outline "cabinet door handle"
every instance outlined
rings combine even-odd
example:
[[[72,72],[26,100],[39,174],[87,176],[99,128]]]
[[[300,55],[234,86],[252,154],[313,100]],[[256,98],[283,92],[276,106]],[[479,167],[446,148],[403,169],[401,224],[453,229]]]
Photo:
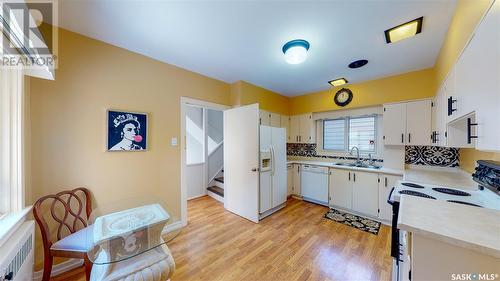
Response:
[[[408,142],[411,143],[411,133],[408,133],[409,137]]]
[[[404,143],[404,133],[402,133],[401,136],[401,142]]]
[[[353,177],[354,183],[356,180],[356,175],[357,174],[353,173]]]
[[[387,187],[388,182],[387,181],[387,177],[385,177],[385,187]]]
[[[448,111],[448,116],[450,116],[454,113],[453,112],[457,110],[458,109],[453,109],[453,103],[457,102],[456,98],[455,100],[451,95],[448,99],[448,109],[447,107]]]
[[[351,173],[349,171],[349,182],[351,179]]]
[[[478,137],[477,135],[473,136],[472,133],[472,126],[476,126],[479,124],[475,123],[472,123],[471,118],[467,118],[467,143],[470,144],[472,143],[472,139],[477,139]]]

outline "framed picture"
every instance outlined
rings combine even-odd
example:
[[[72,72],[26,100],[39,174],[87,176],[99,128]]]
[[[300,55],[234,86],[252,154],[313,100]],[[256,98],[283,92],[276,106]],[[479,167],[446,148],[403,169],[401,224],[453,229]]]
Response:
[[[112,110],[107,110],[107,151],[143,151],[148,149],[147,136],[148,117],[146,113],[131,112]]]

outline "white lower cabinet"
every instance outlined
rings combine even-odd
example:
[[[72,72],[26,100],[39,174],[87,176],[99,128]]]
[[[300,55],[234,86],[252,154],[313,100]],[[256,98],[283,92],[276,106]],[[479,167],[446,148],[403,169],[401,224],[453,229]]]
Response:
[[[355,171],[353,175],[352,209],[357,212],[368,215],[374,217],[378,216],[378,183],[378,174],[374,173],[365,172],[361,172]]]
[[[293,167],[293,179],[292,194],[299,196],[301,196],[301,177],[300,173],[301,165],[299,164],[294,164]]]
[[[398,180],[402,180],[402,176],[398,176],[381,174],[379,176],[380,181],[378,187],[378,201],[379,211],[378,218],[388,222],[392,220],[392,206],[387,202],[390,192],[395,185]]]
[[[368,172],[364,172],[332,168],[329,173],[329,205],[333,207],[338,207],[347,210],[351,210],[357,213],[366,215],[373,218],[378,218],[383,221],[390,221],[392,214],[391,206],[386,202],[389,195],[391,188],[395,185],[396,181],[402,179],[402,176],[397,176]]]
[[[330,169],[329,178],[329,206],[336,206],[347,209],[352,209],[352,191],[351,172],[347,170],[337,169]]]

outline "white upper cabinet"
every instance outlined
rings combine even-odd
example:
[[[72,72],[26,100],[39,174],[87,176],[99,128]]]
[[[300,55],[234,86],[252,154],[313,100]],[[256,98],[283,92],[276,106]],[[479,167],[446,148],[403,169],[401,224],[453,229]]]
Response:
[[[411,145],[417,145],[421,146],[430,145],[431,131],[431,100],[424,100],[420,101],[415,101],[406,103],[406,144]]]
[[[287,142],[291,142],[290,122],[290,118],[289,116],[281,115],[281,122],[280,120],[281,127],[286,129],[286,134]]]
[[[271,113],[273,112],[269,113],[269,117],[270,121],[269,122],[271,127],[281,127],[281,115],[276,113]]]
[[[500,151],[500,132],[499,128],[500,120],[500,10],[500,1],[496,0],[477,27],[473,35],[449,73],[441,88],[444,88],[445,96],[444,103],[441,98],[442,92],[438,92],[437,97],[439,109],[435,113],[439,115],[437,124],[439,128],[446,127],[447,137],[439,136],[439,145],[445,145],[455,147],[473,147],[480,150],[491,151]],[[445,126],[440,121],[443,110],[445,114]]]
[[[269,112],[264,110],[260,110],[259,113],[260,126],[261,125],[262,125],[274,127],[281,127],[281,115],[276,113]]]
[[[467,67],[473,67],[476,72],[474,80],[469,82],[474,82],[471,92],[467,93],[468,97],[467,102],[474,106],[477,130],[476,148],[480,150],[493,151],[500,151],[500,46],[500,0],[497,0],[478,27],[473,38],[465,50],[462,56],[467,55],[474,64]]]
[[[402,103],[388,104],[384,105],[383,121],[384,145],[431,145],[431,100],[421,100]]]
[[[444,85],[438,90],[438,93],[433,101],[432,111],[431,116],[432,114],[432,123],[431,140],[431,144],[435,146],[447,146],[446,129],[446,122],[447,118],[446,109],[446,89]]]
[[[293,115],[295,116],[290,116],[290,134],[291,142],[294,143],[299,143],[300,131],[299,133],[300,127],[300,119],[298,115]]]
[[[269,126],[270,126],[270,113],[266,111],[260,109],[259,114],[260,125]]]
[[[312,112],[307,114],[290,116],[290,142],[295,143],[315,143],[316,137],[315,138],[316,130],[315,123],[312,117]]]
[[[406,123],[406,103],[398,103],[396,104],[390,104],[384,105],[383,120],[384,145],[405,145]]]
[[[315,127],[314,122],[312,118],[312,113],[310,113],[306,114],[300,115],[300,142],[305,143],[315,143]]]

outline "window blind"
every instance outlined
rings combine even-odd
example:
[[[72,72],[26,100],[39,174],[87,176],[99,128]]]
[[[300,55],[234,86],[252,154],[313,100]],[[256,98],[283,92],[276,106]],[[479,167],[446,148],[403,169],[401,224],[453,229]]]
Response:
[[[336,119],[332,120],[325,120],[323,123],[324,127],[323,134],[324,139],[323,140],[323,149],[328,150],[345,150],[346,145],[345,144],[345,139],[346,119]]]
[[[368,116],[370,117],[349,118],[349,149],[355,146],[359,148],[360,151],[367,152],[375,152],[375,116]]]

